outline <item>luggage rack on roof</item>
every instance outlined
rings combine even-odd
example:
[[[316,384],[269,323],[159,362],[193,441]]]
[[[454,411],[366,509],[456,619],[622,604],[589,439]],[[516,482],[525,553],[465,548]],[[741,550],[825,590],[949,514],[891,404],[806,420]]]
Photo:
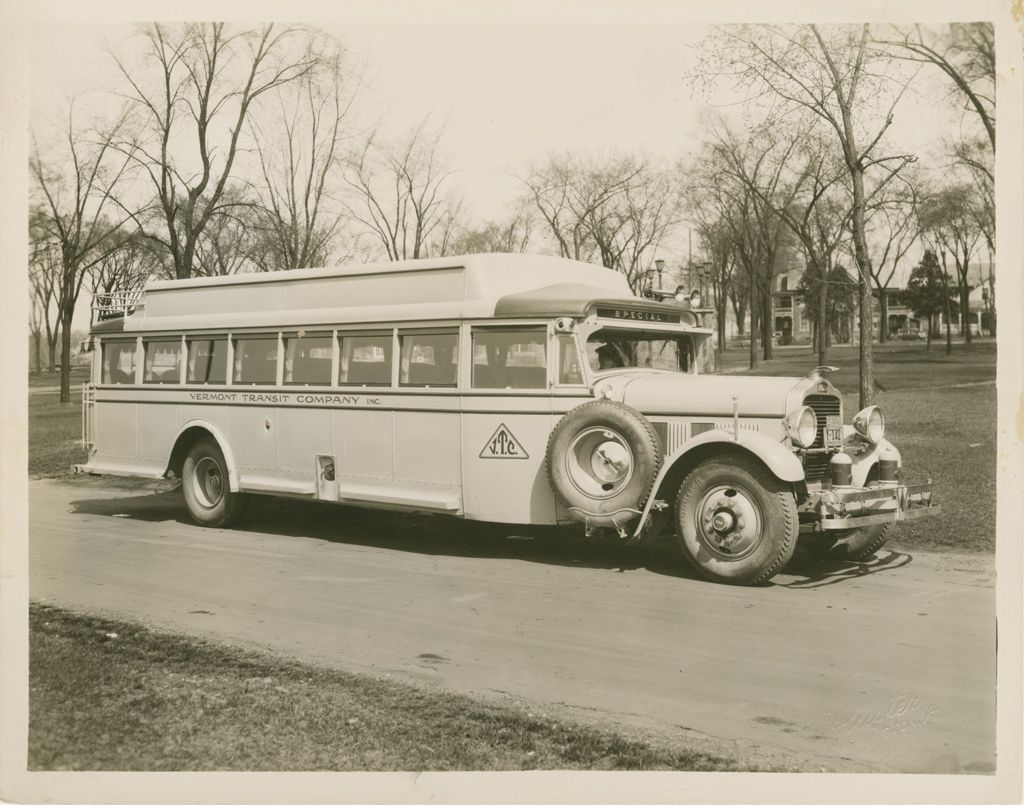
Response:
[[[142,307],[143,290],[138,290],[103,293],[97,293],[93,295],[91,307],[91,324],[117,318],[122,318],[132,314],[137,308]]]

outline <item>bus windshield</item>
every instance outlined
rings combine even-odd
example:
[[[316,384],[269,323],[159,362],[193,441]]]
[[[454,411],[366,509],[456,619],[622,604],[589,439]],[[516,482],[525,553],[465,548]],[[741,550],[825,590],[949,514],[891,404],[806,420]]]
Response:
[[[656,332],[632,331],[615,329],[602,329],[593,333],[587,340],[587,358],[592,371],[600,371],[623,368],[643,368],[682,372],[689,372],[692,365],[692,343],[688,336]]]

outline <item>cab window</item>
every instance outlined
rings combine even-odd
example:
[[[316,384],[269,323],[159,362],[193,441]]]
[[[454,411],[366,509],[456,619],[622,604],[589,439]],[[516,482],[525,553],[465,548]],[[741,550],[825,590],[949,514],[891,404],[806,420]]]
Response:
[[[473,348],[472,383],[473,388],[496,389],[542,389],[547,387],[547,330],[543,327],[524,328],[486,328],[474,329],[472,334]]]
[[[692,346],[689,336],[661,333],[623,330],[607,328],[596,331],[587,340],[587,356],[590,367],[595,371],[623,368],[644,368],[683,372],[689,372],[692,365]]]
[[[339,377],[339,385],[387,386],[391,385],[392,347],[392,332],[384,332],[373,334],[343,335],[339,337],[340,354]]]
[[[136,343],[134,339],[121,341],[105,341],[102,345],[102,382],[110,384],[133,384],[135,379]]]
[[[143,379],[144,383],[180,383],[181,355],[181,339],[153,339],[144,341],[144,360]]]
[[[457,382],[458,344],[458,333],[454,330],[449,331],[424,331],[399,333],[401,362],[400,367],[400,386],[445,387],[454,387]]]

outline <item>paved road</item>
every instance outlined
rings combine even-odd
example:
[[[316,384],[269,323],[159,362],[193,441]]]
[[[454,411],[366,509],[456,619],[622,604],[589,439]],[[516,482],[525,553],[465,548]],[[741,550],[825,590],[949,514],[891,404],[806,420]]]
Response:
[[[305,659],[491,697],[510,697],[589,721],[615,722],[672,735],[707,736],[802,756],[826,767],[910,771],[991,771],[994,763],[995,685],[994,573],[989,558],[886,552],[870,565],[828,564],[801,557],[769,587],[735,588],[697,581],[667,545],[647,557],[615,546],[600,547],[521,527],[488,527],[277,500],[263,508],[256,526],[230,532],[189,525],[177,494],[41,481],[31,483],[30,591],[33,599],[134,618],[165,628],[265,646]]]

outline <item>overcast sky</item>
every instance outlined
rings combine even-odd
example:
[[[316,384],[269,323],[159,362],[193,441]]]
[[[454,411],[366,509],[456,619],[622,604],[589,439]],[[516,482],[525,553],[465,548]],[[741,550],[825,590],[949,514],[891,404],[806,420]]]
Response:
[[[462,25],[324,25],[347,49],[350,63],[364,70],[366,85],[357,104],[363,125],[379,120],[385,132],[401,133],[427,116],[447,126],[445,142],[473,215],[484,218],[500,215],[504,204],[521,189],[513,177],[524,173],[528,164],[556,151],[633,151],[673,162],[690,149],[699,131],[698,117],[709,100],[686,79],[699,55],[696,46],[709,30],[706,26],[574,24]],[[128,24],[101,26],[55,25],[38,28],[38,46],[33,48],[33,123],[41,138],[57,129],[66,99],[78,96],[80,109],[102,108],[115,102],[108,91],[120,83],[106,48],[121,48],[134,29]],[[936,147],[940,138],[954,135],[949,105],[911,94],[901,104],[891,133],[905,148],[924,152]],[[729,97],[715,98],[728,108]]]
[[[373,24],[319,26],[345,45],[349,62],[363,71],[366,83],[358,102],[359,123],[367,127],[378,120],[385,133],[400,134],[430,114],[436,124],[446,124],[445,148],[457,170],[455,180],[464,194],[469,215],[477,222],[499,217],[523,187],[514,177],[526,174],[529,164],[555,152],[607,152],[618,150],[644,154],[671,164],[693,147],[699,135],[699,118],[710,100],[687,79],[700,55],[696,46],[710,30],[707,26],[680,24],[449,24]],[[32,125],[42,142],[59,133],[69,98],[82,115],[116,110],[119,102],[110,92],[121,84],[107,49],[122,51],[136,29],[129,23],[52,23],[36,28],[32,52]],[[941,97],[938,81],[923,81],[901,102],[891,133],[901,148],[925,154],[941,152],[941,139],[955,137],[957,115]],[[664,252],[670,263],[686,259],[686,230]],[[712,100],[727,109],[732,98],[718,96]]]

